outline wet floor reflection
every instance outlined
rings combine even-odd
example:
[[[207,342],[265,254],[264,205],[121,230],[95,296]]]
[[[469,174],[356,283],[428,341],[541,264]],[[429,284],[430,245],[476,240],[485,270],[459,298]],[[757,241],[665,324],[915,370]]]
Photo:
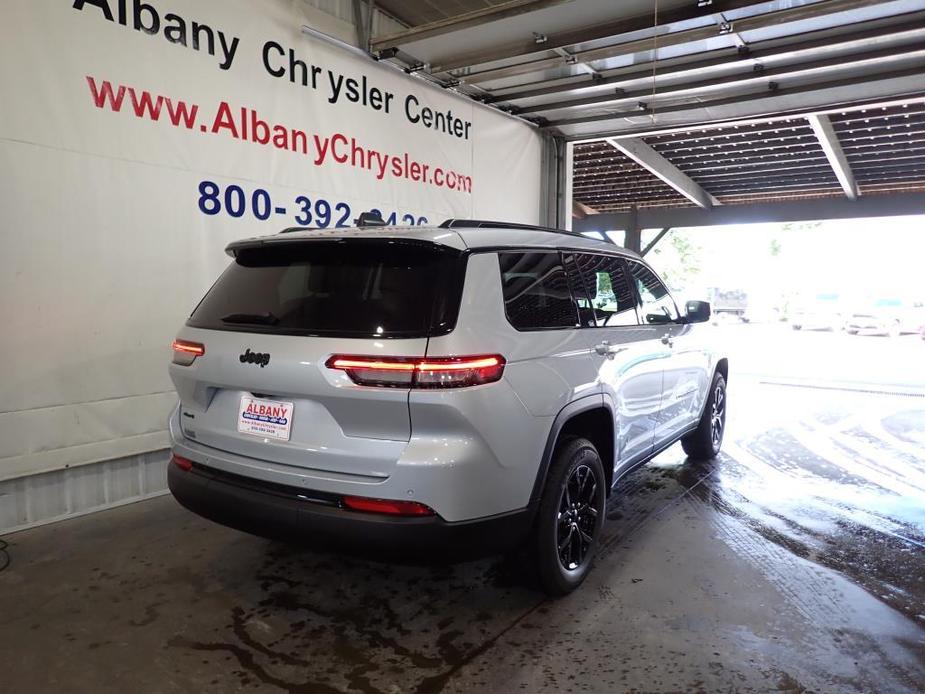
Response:
[[[677,447],[662,455],[625,482],[632,494],[669,477],[690,491],[691,496],[722,513],[737,518],[769,540],[795,554],[841,572],[908,617],[925,625],[925,411],[919,398],[850,392],[822,392],[791,387],[768,386],[758,389],[743,389],[743,399],[731,413],[730,436],[719,459],[704,464],[685,460]],[[765,421],[765,413],[771,413],[771,423]]]
[[[914,691],[925,676],[925,409],[922,399],[744,384],[741,379],[731,383],[728,439],[718,459],[694,463],[676,446],[620,481],[612,497],[594,571],[579,592],[550,602],[537,589],[524,553],[450,565],[393,564],[318,552],[237,533],[191,515],[167,498],[24,534],[15,564],[0,576],[0,671],[18,673],[31,691],[51,690],[75,669],[83,674],[85,691],[103,691],[100,682],[116,666],[125,687],[140,691],[254,691],[395,693],[550,691],[713,691],[734,684],[737,690]],[[48,642],[66,646],[53,661],[24,669],[25,653],[41,653]],[[123,662],[125,644],[146,657],[144,664]],[[46,556],[58,556],[63,548],[74,548],[50,570]]]
[[[798,571],[801,560],[832,569],[919,624],[925,624],[925,562],[921,491],[921,458],[914,455],[918,433],[925,424],[925,413],[910,408],[907,399],[866,400],[863,407],[829,408],[826,395],[801,398],[798,408],[792,404],[792,393],[772,389],[761,391],[762,408],[790,402],[787,418],[761,425],[761,407],[744,401],[731,423],[727,451],[714,461],[692,462],[676,447],[621,480],[610,502],[598,563],[620,562],[620,553],[683,506],[709,519],[718,538],[788,596],[795,610],[819,629],[849,617],[837,608],[844,595],[826,576]],[[281,544],[271,544],[256,575],[260,591],[229,611],[229,627],[237,639],[226,643],[186,640],[172,643],[195,651],[226,650],[239,662],[240,683],[262,682],[293,687],[321,684],[378,693],[382,681],[403,681],[411,692],[440,691],[461,668],[475,662],[513,629],[542,628],[543,613],[554,606],[536,591],[525,557],[517,555],[449,566],[405,566],[318,555]],[[864,649],[866,636],[854,634],[854,648]]]

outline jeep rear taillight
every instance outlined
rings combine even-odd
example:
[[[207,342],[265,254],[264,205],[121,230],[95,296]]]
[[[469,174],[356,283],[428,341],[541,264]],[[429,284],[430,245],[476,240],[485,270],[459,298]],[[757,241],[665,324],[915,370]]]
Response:
[[[327,368],[345,371],[352,381],[360,385],[388,387],[431,389],[466,387],[491,383],[501,379],[506,361],[501,355],[485,355],[454,357],[415,358],[405,357],[382,357],[347,355],[334,355],[326,361]]]
[[[175,339],[172,346],[173,352],[173,363],[179,365],[188,366],[192,364],[196,358],[204,355],[205,349],[203,344],[179,339]]]

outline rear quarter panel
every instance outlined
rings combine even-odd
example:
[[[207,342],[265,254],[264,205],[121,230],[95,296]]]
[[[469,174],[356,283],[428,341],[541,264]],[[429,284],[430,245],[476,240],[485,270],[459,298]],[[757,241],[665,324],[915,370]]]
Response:
[[[467,445],[479,451],[485,467],[471,478],[474,495],[495,497],[493,504],[497,509],[511,510],[527,505],[554,418],[570,401],[601,391],[584,336],[580,330],[558,330],[516,331],[505,316],[497,252],[473,253],[469,260],[457,324],[453,333],[429,340],[428,357],[486,354],[501,354],[507,362],[502,382],[456,391],[413,390],[410,399],[413,445],[424,445],[439,458],[440,438],[448,431],[467,440]]]

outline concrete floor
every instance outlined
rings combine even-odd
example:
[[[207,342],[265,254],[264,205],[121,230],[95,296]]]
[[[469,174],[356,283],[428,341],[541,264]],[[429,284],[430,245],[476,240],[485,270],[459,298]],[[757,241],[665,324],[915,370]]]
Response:
[[[490,559],[447,567],[396,566],[322,554],[238,533],[199,519],[166,497],[9,536],[12,565],[0,574],[0,691],[18,692],[430,692],[921,691],[925,685],[925,400],[916,397],[780,385],[743,375],[730,383],[729,440],[719,461],[693,465],[677,446],[621,482],[609,508],[605,540],[588,581],[573,595],[554,602],[541,596],[519,559]]]

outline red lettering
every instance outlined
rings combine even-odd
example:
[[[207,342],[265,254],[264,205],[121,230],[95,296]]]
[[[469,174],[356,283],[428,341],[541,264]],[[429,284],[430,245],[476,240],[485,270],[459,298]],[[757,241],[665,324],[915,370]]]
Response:
[[[147,91],[142,91],[140,99],[134,89],[129,88],[129,92],[134,112],[137,117],[143,117],[147,114],[152,120],[157,121],[159,118],[160,112],[163,102],[163,97],[158,96],[152,102],[152,95]]]
[[[85,76],[89,85],[94,103],[97,108],[102,108],[108,103],[111,109],[115,112],[120,112],[126,88],[120,85],[116,94],[114,96],[111,82],[103,80],[100,90],[98,89],[95,80],[90,76]]]
[[[175,126],[183,125],[186,129],[192,129],[196,122],[196,118],[198,111],[198,106],[194,104],[188,107],[184,101],[178,101],[175,106],[173,101],[169,98],[165,98],[168,115],[172,124]]]
[[[349,156],[345,153],[338,155],[336,146],[339,142],[345,147],[348,143],[348,139],[343,134],[337,133],[331,137],[331,143],[330,145],[333,158],[339,163],[346,163]]]
[[[254,109],[236,106],[234,111],[227,101],[221,101],[215,112],[211,123],[196,123],[200,106],[124,85],[114,85],[108,80],[97,81],[93,76],[85,75],[95,108],[121,112],[128,91],[130,111],[137,118],[158,121],[165,106],[170,125],[192,131],[197,125],[203,133],[222,134],[259,144],[309,154],[308,134],[301,130],[290,130],[282,125],[274,124],[260,117]],[[322,165],[329,154],[336,163],[371,170],[380,181],[388,175],[460,191],[471,192],[473,182],[470,176],[414,161],[408,152],[392,154],[366,148],[356,139],[340,132],[322,140],[318,135],[312,135],[317,153],[314,159],[314,165]],[[287,408],[249,407],[243,411],[252,414],[260,413],[280,417],[289,416]],[[368,98],[376,98],[373,90]],[[454,127],[457,136],[459,128]]]
[[[214,120],[211,131],[213,133],[217,133],[223,128],[227,129],[232,137],[238,139],[238,133],[230,107],[228,103],[223,101],[220,106]]]
[[[252,110],[250,112],[251,117],[250,126],[251,137],[252,141],[261,144],[267,144],[270,140],[270,130],[268,124],[257,116],[256,111]]]

